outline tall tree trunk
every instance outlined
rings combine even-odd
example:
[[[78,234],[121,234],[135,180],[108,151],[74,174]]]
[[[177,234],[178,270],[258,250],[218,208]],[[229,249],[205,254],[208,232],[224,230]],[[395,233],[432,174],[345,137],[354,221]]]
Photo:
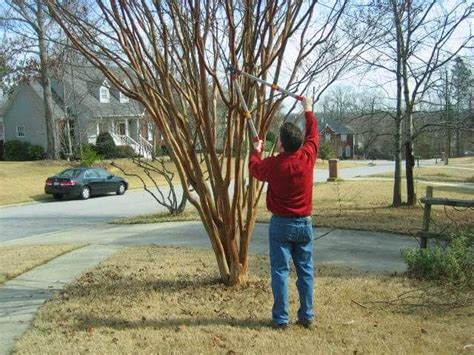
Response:
[[[394,185],[392,204],[395,207],[400,206],[402,202],[401,193],[401,175],[402,145],[402,123],[403,119],[402,112],[402,101],[403,73],[402,74],[403,66],[403,33],[401,27],[401,20],[398,13],[397,1],[391,0],[394,22],[396,30],[396,54],[397,58],[396,61],[397,65],[396,68],[396,86],[397,90],[396,113],[395,123],[396,129],[394,137],[395,141],[395,162]]]
[[[56,123],[53,116],[53,104],[51,84],[48,66],[48,58],[45,34],[45,26],[44,11],[42,1],[38,0],[37,3],[37,15],[38,25],[37,29],[40,61],[40,68],[43,91],[44,110],[46,122],[47,148],[47,158],[55,160],[59,159],[59,141],[57,131]]]
[[[405,167],[406,171],[407,193],[407,204],[413,207],[416,203],[416,196],[414,186],[414,177],[413,170],[415,162],[414,156],[412,148],[412,141],[407,141],[405,146],[406,158]]]
[[[395,208],[402,204],[401,189],[401,178],[402,156],[402,124],[401,120],[396,120],[396,132],[394,137],[395,139],[395,162],[394,183],[392,204]]]

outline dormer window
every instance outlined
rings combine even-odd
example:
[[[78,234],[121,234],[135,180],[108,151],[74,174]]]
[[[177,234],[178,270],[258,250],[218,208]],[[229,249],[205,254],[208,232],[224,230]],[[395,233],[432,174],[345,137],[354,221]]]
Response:
[[[128,97],[121,92],[120,91],[119,96],[120,103],[128,103],[129,101],[129,97]]]
[[[106,80],[104,82],[100,88],[99,91],[99,101],[102,103],[109,103],[110,101],[110,93],[109,86]]]
[[[127,97],[124,93],[120,92],[119,93],[119,99],[120,103],[128,103],[129,101],[129,97]],[[126,81],[124,81],[123,84],[128,90],[129,87]]]

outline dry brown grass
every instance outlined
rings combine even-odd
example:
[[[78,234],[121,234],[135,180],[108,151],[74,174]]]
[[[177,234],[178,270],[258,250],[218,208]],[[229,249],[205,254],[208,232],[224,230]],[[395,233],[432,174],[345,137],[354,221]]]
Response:
[[[292,324],[286,331],[276,331],[269,328],[272,300],[268,271],[269,263],[266,257],[252,256],[252,277],[248,285],[230,288],[218,283],[214,256],[210,251],[160,247],[133,247],[120,252],[66,288],[60,296],[42,307],[32,327],[15,346],[18,354],[89,353],[160,353],[215,354],[362,353],[427,353],[452,353],[461,351],[474,342],[471,323],[472,305],[452,309],[435,307],[408,298],[391,305],[387,302],[406,292],[428,284],[417,284],[401,277],[358,273],[348,270],[323,268],[318,271],[316,294],[317,327],[310,331]],[[298,304],[296,290],[292,279],[290,313],[294,321]]]
[[[45,161],[25,162],[12,162],[0,161],[0,205],[5,205],[15,203],[36,201],[48,198],[44,191],[44,185],[47,177],[55,174],[71,165],[66,162]]]
[[[350,229],[378,231],[407,234],[413,234],[420,230],[422,225],[423,207],[420,203],[413,207],[406,206],[397,208],[391,207],[393,182],[389,181],[344,181],[336,183],[319,183],[315,185],[313,192],[313,224],[320,227]],[[456,210],[450,207],[445,209],[441,206],[432,206],[432,225],[433,231],[440,231],[446,228],[458,226],[462,227],[469,226],[474,229],[474,211],[470,209],[462,209]],[[434,186],[434,196],[450,198],[472,199],[472,192],[460,189],[452,189],[448,190]],[[270,213],[266,210],[264,197],[259,205],[258,217],[260,221],[269,221]],[[426,185],[419,183],[415,186],[419,197],[424,196]]]
[[[59,245],[34,245],[12,246],[0,246],[0,284],[38,266],[43,264],[59,256],[81,247],[81,245],[57,244]]]

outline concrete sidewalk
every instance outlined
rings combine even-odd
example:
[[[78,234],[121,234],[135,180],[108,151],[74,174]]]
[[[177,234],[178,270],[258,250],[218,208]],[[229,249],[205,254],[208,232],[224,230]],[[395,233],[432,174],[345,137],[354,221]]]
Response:
[[[210,243],[201,222],[173,222],[167,223],[140,225],[119,225],[99,224],[94,227],[86,227],[28,237],[0,243],[0,246],[64,243],[77,243],[90,245],[61,256],[18,277],[5,283],[0,289],[0,354],[10,353],[15,340],[29,327],[39,307],[65,286],[87,270],[92,268],[121,248],[127,246],[152,244],[157,245],[170,245],[211,248]],[[332,265],[348,267],[370,272],[401,272],[406,269],[401,257],[400,249],[418,246],[416,239],[407,236],[359,231],[321,229],[316,228],[315,257],[317,265]],[[268,254],[268,224],[257,224],[249,253]]]

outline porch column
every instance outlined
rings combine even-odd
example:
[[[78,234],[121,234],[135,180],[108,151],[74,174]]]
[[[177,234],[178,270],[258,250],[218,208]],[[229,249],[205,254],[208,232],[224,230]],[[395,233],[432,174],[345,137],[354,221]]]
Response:
[[[111,128],[112,134],[115,134],[115,119],[112,119],[111,122]]]
[[[138,118],[136,118],[137,126],[137,141],[141,142],[140,141],[141,134],[140,125],[140,119]]]
[[[129,121],[127,118],[125,121],[125,135],[128,136],[129,136]]]

